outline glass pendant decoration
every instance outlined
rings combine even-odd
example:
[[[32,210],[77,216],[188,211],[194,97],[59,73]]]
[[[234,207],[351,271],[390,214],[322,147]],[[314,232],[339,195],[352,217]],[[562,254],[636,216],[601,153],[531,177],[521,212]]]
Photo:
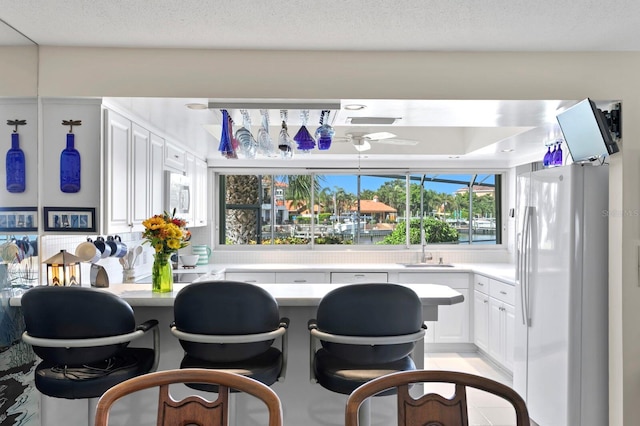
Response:
[[[309,132],[306,127],[308,121],[309,115],[309,111],[304,109],[301,113],[302,125],[296,134],[293,139],[297,144],[297,149],[303,152],[303,153],[307,153],[315,147],[316,143],[313,137]]]
[[[268,111],[263,108],[260,112],[262,117],[261,126],[258,132],[257,138],[258,148],[258,153],[259,153],[268,157],[272,157],[276,156],[273,143],[271,138],[269,134],[269,120]]]
[[[323,110],[321,113],[320,124],[315,133],[316,138],[319,151],[320,150],[328,150],[331,145],[332,139],[335,133],[335,131],[332,126],[329,125],[329,110]]]
[[[551,162],[552,153],[551,152],[551,145],[547,145],[547,151],[543,158],[543,166],[545,167],[549,167]]]
[[[222,127],[220,141],[218,149],[221,153],[223,157],[228,158],[237,158],[236,154],[233,148],[231,140],[229,134],[229,116],[227,110],[222,110]]]
[[[251,133],[250,129],[251,127],[251,120],[249,114],[247,110],[241,109],[240,112],[243,118],[243,123],[241,128],[236,131],[235,135],[235,139],[238,141],[239,151],[244,158],[251,159],[255,158],[257,151],[257,142]]]
[[[558,140],[557,143],[557,148],[555,152],[551,161],[552,162],[554,166],[562,166],[563,164],[563,152],[561,147],[562,143],[562,140]]]
[[[63,193],[76,193],[80,191],[81,185],[81,160],[79,152],[75,148],[75,140],[73,132],[72,133],[73,126],[81,126],[81,120],[63,120],[61,125],[70,126],[70,129],[66,136],[66,147],[62,152],[60,158],[60,188]]]
[[[293,156],[293,141],[289,135],[287,126],[286,122],[288,117],[288,112],[285,110],[281,110],[280,114],[282,121],[282,126],[279,134],[278,143],[278,150],[280,153],[280,157],[284,159],[291,159]]]
[[[25,191],[26,187],[26,166],[24,153],[19,145],[19,134],[17,133],[18,125],[26,125],[26,120],[8,120],[7,124],[15,127],[14,131],[11,135],[11,146],[6,155],[6,188],[9,193],[21,193]]]

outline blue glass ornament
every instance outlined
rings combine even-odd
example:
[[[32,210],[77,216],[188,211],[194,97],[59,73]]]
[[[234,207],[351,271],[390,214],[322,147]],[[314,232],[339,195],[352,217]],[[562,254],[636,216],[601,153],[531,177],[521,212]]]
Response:
[[[322,110],[320,122],[321,126],[316,129],[315,136],[317,140],[318,150],[327,150],[331,147],[332,138],[335,134],[335,130],[328,124],[329,120],[329,110]]]
[[[62,192],[69,193],[76,193],[80,191],[81,175],[81,161],[79,152],[74,147],[74,133],[68,133],[66,147],[62,152],[60,158],[60,188]]]
[[[6,188],[9,193],[21,193],[25,191],[26,187],[26,177],[25,156],[23,151],[19,146],[19,134],[14,132],[11,136],[12,144],[6,155]]]
[[[300,151],[304,152],[308,152],[314,148],[316,144],[315,141],[307,129],[303,124],[296,134],[293,139],[297,143],[297,147]]]
[[[233,148],[231,139],[229,135],[229,131],[228,127],[229,123],[229,116],[227,110],[222,110],[222,128],[220,142],[218,149],[224,157],[229,158],[237,158],[236,154]]]

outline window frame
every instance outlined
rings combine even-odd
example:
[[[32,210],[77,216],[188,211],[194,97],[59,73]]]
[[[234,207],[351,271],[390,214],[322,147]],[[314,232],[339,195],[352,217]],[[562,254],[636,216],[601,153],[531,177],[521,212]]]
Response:
[[[501,194],[496,199],[496,226],[501,238],[501,242],[494,244],[474,244],[470,243],[456,244],[437,243],[438,249],[452,251],[471,250],[475,251],[508,249],[508,230],[504,225],[507,221],[506,198],[508,194],[507,187],[508,169],[502,168],[475,169],[399,168],[395,167],[386,169],[376,168],[348,168],[344,167],[331,169],[323,168],[303,168],[295,167],[288,169],[264,167],[257,168],[220,168],[213,170],[214,196],[217,192],[213,215],[215,231],[213,245],[217,250],[230,251],[261,250],[288,250],[341,251],[346,249],[360,251],[380,251],[391,250],[395,251],[414,250],[421,245],[415,244],[390,245],[360,244],[345,245],[337,244],[316,244],[312,241],[307,244],[235,244],[231,245],[219,243],[220,239],[225,237],[225,229],[222,225],[225,192],[221,186],[221,176],[228,175],[278,176],[289,175],[310,175],[314,177],[318,175],[377,175],[405,177],[406,203],[405,210],[409,211],[409,194],[412,175],[451,175],[455,174],[472,175],[501,175],[500,185],[496,184],[496,190]],[[317,196],[316,191],[312,191],[311,199],[312,206]],[[316,225],[316,221],[312,221],[312,233]],[[408,235],[409,222],[405,221],[406,226]]]

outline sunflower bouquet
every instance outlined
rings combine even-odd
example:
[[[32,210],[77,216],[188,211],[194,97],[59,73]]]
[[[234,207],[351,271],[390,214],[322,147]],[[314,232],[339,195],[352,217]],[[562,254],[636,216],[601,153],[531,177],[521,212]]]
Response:
[[[186,247],[191,236],[190,231],[186,229],[187,222],[185,220],[175,217],[175,208],[170,216],[166,211],[161,215],[155,215],[143,221],[144,230],[143,235],[145,242],[149,244],[154,248],[156,253],[164,254],[168,255],[182,248]]]
[[[155,252],[154,261],[152,267],[152,291],[161,293],[173,291],[173,275],[169,261],[171,254],[181,248],[186,247],[191,236],[190,231],[186,229],[187,222],[185,220],[175,217],[175,208],[170,216],[166,211],[161,215],[156,215],[142,222],[145,229],[143,233],[144,243],[148,243],[154,248]]]

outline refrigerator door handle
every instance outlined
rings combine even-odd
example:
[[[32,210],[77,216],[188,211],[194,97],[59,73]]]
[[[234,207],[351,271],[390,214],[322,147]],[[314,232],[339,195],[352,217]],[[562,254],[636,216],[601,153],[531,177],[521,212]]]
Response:
[[[525,208],[525,216],[523,238],[523,251],[522,270],[521,272],[523,280],[521,286],[521,298],[523,317],[523,324],[530,326],[531,321],[529,313],[529,289],[530,281],[529,283],[530,273],[529,275],[531,252],[530,248],[531,236],[531,218],[533,209],[530,205]]]
[[[522,319],[522,323],[528,326],[529,323],[528,318],[528,298],[525,293],[528,293],[528,249],[527,251],[530,229],[530,206],[525,206],[524,210],[522,227],[519,236],[519,246],[517,250],[516,276],[520,283],[520,302]]]

